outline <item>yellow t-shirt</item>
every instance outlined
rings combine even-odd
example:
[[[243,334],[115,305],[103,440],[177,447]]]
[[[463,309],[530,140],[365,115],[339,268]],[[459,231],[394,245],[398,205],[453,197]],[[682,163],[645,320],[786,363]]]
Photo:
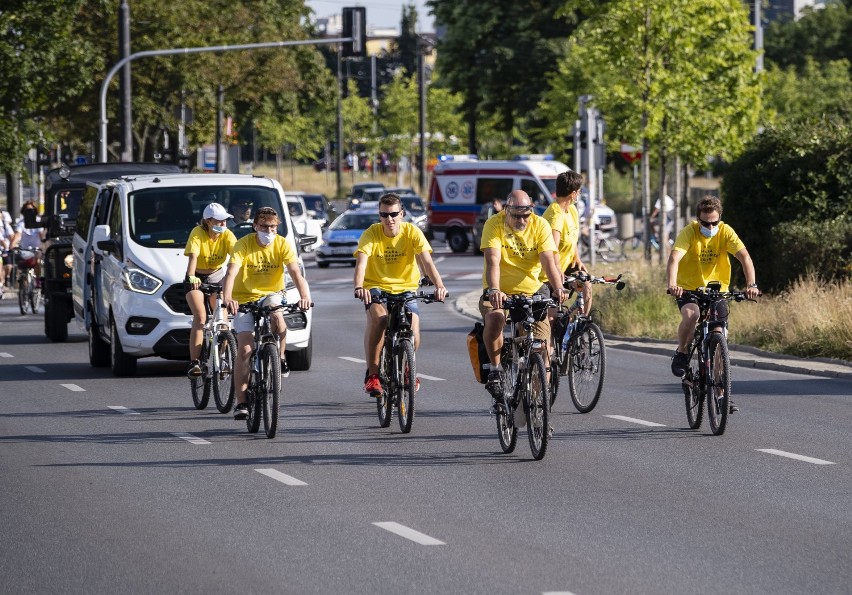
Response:
[[[545,211],[542,216],[550,225],[552,230],[560,232],[560,241],[557,250],[559,256],[560,270],[565,272],[574,261],[575,255],[575,245],[579,237],[580,228],[578,211],[574,205],[569,205],[568,210],[564,212],[557,202],[553,202]],[[548,280],[543,270],[540,279],[543,283]]]
[[[706,286],[709,281],[718,281],[722,283],[722,291],[727,291],[730,282],[731,270],[729,254],[733,255],[746,247],[731,227],[722,222],[719,226],[719,230],[713,238],[707,238],[700,233],[700,223],[694,221],[678,234],[673,250],[685,253],[678,265],[677,285],[687,290],[694,290]]]
[[[192,254],[198,255],[196,270],[214,271],[223,265],[237,241],[233,233],[229,230],[220,233],[215,240],[211,240],[207,231],[200,224],[192,230],[186,245],[184,255],[188,256]]]
[[[420,272],[415,263],[415,255],[425,252],[432,252],[431,246],[420,229],[412,223],[405,222],[400,224],[400,233],[393,238],[386,236],[383,232],[381,223],[373,224],[362,233],[355,254],[362,252],[368,256],[364,280],[364,289],[377,289],[395,294],[416,290],[419,284]]]
[[[518,294],[531,295],[541,287],[542,283],[539,279],[543,274],[539,253],[555,250],[551,227],[543,218],[532,214],[525,230],[519,232],[509,228],[505,222],[506,211],[504,210],[488,219],[483,229],[480,247],[483,251],[488,248],[499,248],[501,252],[500,273],[500,290],[507,294]],[[483,288],[488,287],[485,270],[483,272]]]
[[[277,235],[269,245],[264,247],[259,245],[256,240],[256,233],[250,233],[236,242],[231,255],[231,262],[241,267],[236,277],[232,293],[233,299],[240,303],[252,302],[285,288],[285,267],[298,259],[294,249],[283,236]]]

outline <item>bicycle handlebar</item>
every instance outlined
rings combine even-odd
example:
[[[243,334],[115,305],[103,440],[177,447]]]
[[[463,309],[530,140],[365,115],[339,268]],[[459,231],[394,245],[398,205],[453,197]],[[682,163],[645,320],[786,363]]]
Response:
[[[573,284],[578,281],[581,282],[589,282],[593,284],[615,285],[617,291],[621,291],[626,286],[625,282],[621,280],[622,273],[615,277],[610,276],[600,277],[596,277],[581,270],[570,275],[565,276],[563,282],[563,288],[568,289],[573,289]]]
[[[402,294],[392,294],[385,291],[381,291],[376,299],[372,300],[374,302],[399,301],[407,302],[412,301],[421,300],[425,303],[444,303],[444,300],[436,300],[436,294],[416,293],[410,292]],[[449,291],[445,296],[450,297]],[[356,296],[355,295],[355,299],[361,299]]]
[[[748,297],[745,291],[730,290],[724,292],[710,288],[700,288],[696,290],[683,290],[682,296],[693,298],[699,302],[708,303],[722,299],[731,300],[738,302],[745,301],[749,301],[756,302],[757,300]],[[671,295],[671,291],[667,288],[666,293]]]
[[[258,300],[258,301],[240,304],[237,311],[244,313],[259,313],[268,314],[280,310],[286,310],[288,314],[298,311],[303,311],[298,304],[282,304],[275,306],[263,306],[258,303],[263,300]],[[310,307],[314,307],[314,302],[310,302]]]

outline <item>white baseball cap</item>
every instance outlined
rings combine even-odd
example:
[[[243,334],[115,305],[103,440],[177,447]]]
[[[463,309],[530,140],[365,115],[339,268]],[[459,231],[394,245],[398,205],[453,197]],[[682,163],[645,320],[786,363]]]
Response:
[[[233,217],[221,204],[214,202],[206,206],[203,212],[203,219],[225,220]]]

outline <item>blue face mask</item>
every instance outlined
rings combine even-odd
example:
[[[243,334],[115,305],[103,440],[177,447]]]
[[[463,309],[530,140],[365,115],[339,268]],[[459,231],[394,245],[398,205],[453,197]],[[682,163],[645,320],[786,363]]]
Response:
[[[214,226],[211,226],[212,231],[216,233],[220,233],[224,232],[227,228],[225,225],[220,225],[222,226],[216,225],[212,225]]]
[[[699,228],[703,236],[709,238],[713,237],[718,233],[719,229],[719,225],[713,227],[709,229],[704,227],[699,224]]]

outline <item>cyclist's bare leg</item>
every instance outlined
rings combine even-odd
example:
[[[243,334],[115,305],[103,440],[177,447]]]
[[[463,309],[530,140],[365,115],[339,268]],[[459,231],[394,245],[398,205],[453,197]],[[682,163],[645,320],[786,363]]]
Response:
[[[203,328],[206,323],[206,312],[203,301],[204,297],[203,293],[199,290],[192,290],[186,293],[186,299],[192,313],[193,317],[189,340],[190,360],[194,361],[200,358],[201,347],[203,335]]]
[[[582,291],[584,296],[584,315],[588,316],[590,314],[593,300],[592,295],[592,286],[591,282],[587,281],[582,284],[578,283],[578,290]]]
[[[695,328],[700,316],[700,310],[697,304],[691,303],[687,303],[681,309],[682,319],[678,328],[678,346],[677,350],[682,353],[686,353],[688,348],[689,343],[695,331]]]
[[[283,316],[280,312],[276,311],[270,315],[270,327],[273,333],[278,339],[279,353],[282,360],[284,357],[286,346],[286,334],[287,328]]]
[[[247,401],[245,395],[247,388],[249,373],[249,364],[253,343],[253,332],[241,332],[237,334],[237,354],[234,372],[234,389],[236,404],[243,404]]]
[[[416,313],[412,313],[411,318],[411,326],[412,334],[414,341],[414,348],[416,352],[419,348],[420,338],[419,321],[419,317]]]
[[[364,344],[365,354],[368,366],[368,375],[378,374],[379,363],[379,359],[384,339],[384,334],[387,323],[387,311],[383,304],[373,302],[367,310],[367,323],[364,338]]]
[[[503,344],[503,331],[506,321],[503,310],[493,310],[484,315],[484,323],[483,338],[490,362],[492,370],[497,369],[500,364],[500,355]]]

